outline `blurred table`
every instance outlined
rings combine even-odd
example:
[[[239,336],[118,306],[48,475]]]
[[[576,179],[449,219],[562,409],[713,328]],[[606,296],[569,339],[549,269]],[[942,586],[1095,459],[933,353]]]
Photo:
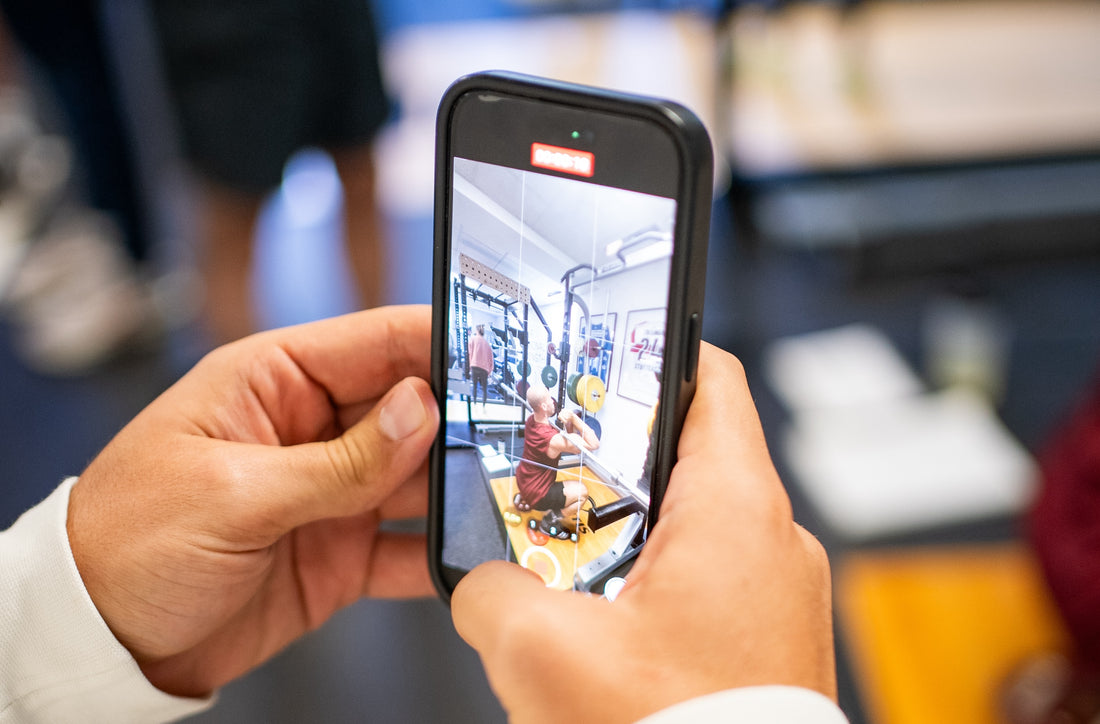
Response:
[[[762,176],[800,172],[1066,154],[1100,148],[1100,3],[1084,0],[1032,0],[1024,1],[944,0],[905,2],[879,0],[859,3],[792,3],[775,12],[751,4],[733,13],[725,41],[731,50],[728,129],[735,165],[744,176]]]

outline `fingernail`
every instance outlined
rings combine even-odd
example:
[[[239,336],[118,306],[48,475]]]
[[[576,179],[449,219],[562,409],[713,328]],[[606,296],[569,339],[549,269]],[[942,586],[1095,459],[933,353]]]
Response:
[[[383,403],[379,413],[379,425],[384,435],[393,441],[400,441],[417,431],[425,422],[427,418],[420,396],[409,382],[403,381],[393,388]]]

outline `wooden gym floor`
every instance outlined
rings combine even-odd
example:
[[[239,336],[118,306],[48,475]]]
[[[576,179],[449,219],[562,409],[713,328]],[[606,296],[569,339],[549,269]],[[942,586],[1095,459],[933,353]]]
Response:
[[[542,518],[543,512],[534,511],[519,513],[511,502],[518,489],[513,476],[490,479],[490,486],[496,505],[502,516],[507,510],[520,516],[519,524],[505,524],[507,534],[517,561],[523,562],[527,555],[526,567],[542,576],[549,586],[563,590],[572,588],[574,574],[577,569],[606,552],[611,546],[629,519],[620,520],[597,531],[591,531],[585,526],[577,541],[551,539],[542,546],[537,546],[528,536],[529,520]],[[622,498],[617,492],[601,482],[597,476],[585,466],[560,469],[556,480],[580,479],[585,485],[591,498],[600,506]],[[586,523],[587,513],[581,510],[581,523]]]

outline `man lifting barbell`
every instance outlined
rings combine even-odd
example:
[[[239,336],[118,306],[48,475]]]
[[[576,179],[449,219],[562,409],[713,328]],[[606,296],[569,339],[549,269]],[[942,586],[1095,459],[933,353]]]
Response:
[[[599,440],[592,429],[571,411],[563,410],[558,416],[559,429],[550,424],[550,417],[556,412],[556,404],[546,386],[534,383],[527,391],[527,401],[532,411],[525,424],[523,457],[516,469],[516,481],[519,491],[516,502],[517,506],[547,511],[538,524],[540,530],[550,536],[562,540],[568,539],[575,533],[581,504],[588,498],[588,490],[581,480],[557,481],[557,468],[560,456],[566,453],[578,453],[582,451],[566,433],[576,436],[587,452],[599,448]]]

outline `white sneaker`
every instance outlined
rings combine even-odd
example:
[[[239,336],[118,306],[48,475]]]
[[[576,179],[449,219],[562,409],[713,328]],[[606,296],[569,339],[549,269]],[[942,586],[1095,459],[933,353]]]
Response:
[[[24,134],[0,131],[0,177],[3,187],[0,191],[0,298],[12,282],[29,250],[31,238],[42,226],[45,220],[62,197],[71,172],[71,153],[67,141],[58,136],[34,135],[35,130],[29,120]],[[0,127],[13,124],[18,125],[16,116],[0,96]]]
[[[42,374],[70,376],[88,372],[122,353],[150,343],[162,335],[164,325],[151,289],[139,280],[121,250],[113,224],[100,213],[81,211],[57,220],[42,238],[32,244],[8,292],[6,300],[17,331],[16,349],[28,367]]]

